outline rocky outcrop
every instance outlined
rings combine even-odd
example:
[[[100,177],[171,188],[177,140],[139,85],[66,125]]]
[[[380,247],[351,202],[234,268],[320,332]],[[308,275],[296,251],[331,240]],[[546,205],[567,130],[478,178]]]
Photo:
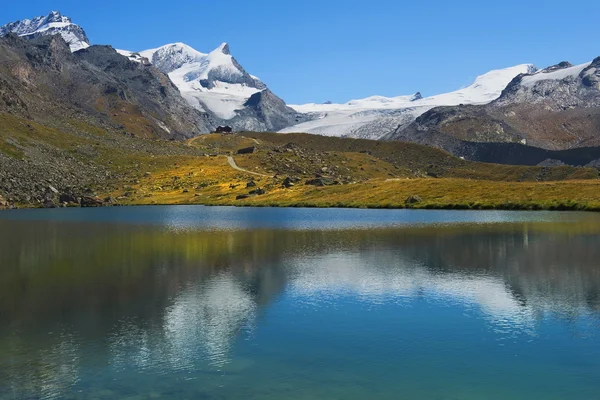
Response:
[[[178,89],[165,74],[153,67],[133,62],[120,55],[111,46],[93,46],[75,53],[75,57],[91,65],[90,69],[94,76],[98,76],[96,68],[108,76],[103,85],[104,94],[125,102],[134,103],[145,119],[157,129],[153,129],[155,134],[162,137],[191,137],[201,133],[209,132],[215,124],[208,115],[191,108],[181,96]]]
[[[236,131],[276,131],[297,123],[304,121],[305,116],[288,107],[283,100],[278,97],[269,90],[265,89],[252,95],[244,104],[244,108],[236,112],[236,116],[232,119],[227,121]]]

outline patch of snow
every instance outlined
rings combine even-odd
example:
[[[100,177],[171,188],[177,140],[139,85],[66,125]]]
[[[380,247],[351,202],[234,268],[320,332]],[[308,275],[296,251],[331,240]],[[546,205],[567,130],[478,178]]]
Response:
[[[132,61],[139,63],[143,63],[142,62],[143,57],[138,53],[125,50],[117,49],[115,49],[119,54],[124,56],[128,58],[131,62]]]
[[[169,133],[170,135],[171,131],[166,124],[165,124],[161,121],[157,121],[159,126],[160,127],[168,133]]]
[[[124,56],[127,57],[131,57],[131,56],[136,53],[130,51],[118,49],[115,49],[119,54]]]
[[[590,62],[583,64],[550,72],[546,72],[540,71],[532,75],[524,77],[521,81],[522,86],[530,87],[534,86],[538,82],[550,80],[562,80],[568,78],[575,78],[579,76],[583,70],[589,66],[592,63]]]

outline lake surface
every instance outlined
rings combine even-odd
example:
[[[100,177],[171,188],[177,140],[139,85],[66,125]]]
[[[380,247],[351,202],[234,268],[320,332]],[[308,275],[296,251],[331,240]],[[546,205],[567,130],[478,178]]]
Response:
[[[565,399],[600,399],[600,215],[587,213],[216,208],[185,206],[87,209],[23,210],[0,212],[0,399]]]

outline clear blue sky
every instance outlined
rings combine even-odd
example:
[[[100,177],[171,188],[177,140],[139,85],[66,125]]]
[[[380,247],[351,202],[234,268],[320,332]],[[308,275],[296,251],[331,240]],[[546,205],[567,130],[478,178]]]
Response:
[[[600,55],[600,33],[596,19],[600,13],[600,1],[580,3],[572,1],[478,1],[326,0],[289,1],[285,0],[162,0],[105,0],[101,1],[67,0],[28,0],[4,4],[0,13],[0,23],[46,14],[52,10],[59,10],[84,28],[93,44],[110,44],[117,48],[140,50],[180,41],[204,52],[210,51],[225,41],[229,43],[233,54],[249,73],[259,76],[277,94],[289,103],[323,102],[329,100],[341,102],[373,95],[395,96],[421,91],[424,96],[457,89],[468,84],[478,75],[492,69],[527,63],[543,67],[565,60],[575,63],[586,62]]]

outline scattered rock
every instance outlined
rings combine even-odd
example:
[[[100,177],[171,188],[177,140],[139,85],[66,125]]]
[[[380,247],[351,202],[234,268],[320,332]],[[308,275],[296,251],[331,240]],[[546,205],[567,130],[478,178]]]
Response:
[[[79,204],[79,200],[78,199],[74,194],[70,193],[62,193],[59,197],[59,202],[65,204],[63,203],[72,204]]]
[[[99,207],[103,206],[103,203],[101,199],[97,197],[93,196],[83,196],[81,199],[81,207]]]
[[[43,204],[43,207],[46,208],[57,208],[57,206],[53,199],[46,199]]]
[[[237,153],[238,154],[242,155],[243,154],[251,154],[255,152],[256,147],[254,146],[250,147],[244,148],[238,150]]]
[[[250,188],[258,186],[257,185],[254,181],[250,181],[246,184],[246,188]]]
[[[411,195],[405,200],[405,204],[408,205],[413,205],[422,202],[422,198],[420,196],[416,195]]]
[[[300,178],[294,177],[286,177],[282,184],[283,187],[288,188],[295,186],[296,183],[300,181]]]
[[[306,185],[321,186],[327,186],[338,185],[339,181],[334,180],[334,179],[322,177],[319,177],[314,179],[308,180],[306,181]]]

